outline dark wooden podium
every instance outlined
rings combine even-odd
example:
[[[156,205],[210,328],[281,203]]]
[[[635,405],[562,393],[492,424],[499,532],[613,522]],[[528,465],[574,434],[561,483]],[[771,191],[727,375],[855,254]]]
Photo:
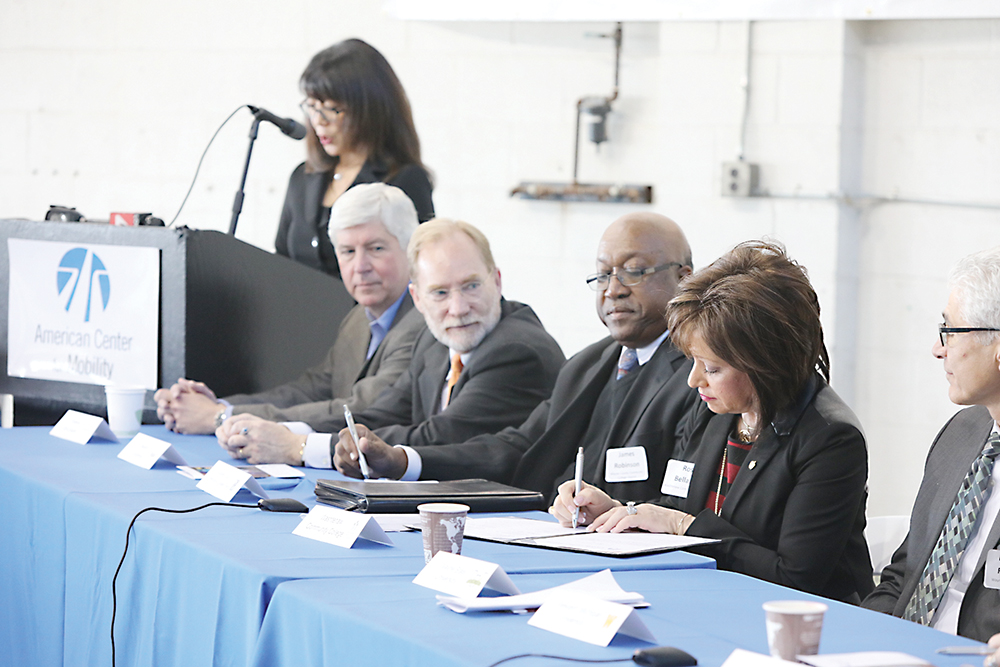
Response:
[[[340,280],[219,232],[155,227],[117,227],[105,224],[0,220],[0,392],[15,395],[15,417],[17,425],[53,423],[68,407],[102,416],[106,412],[103,386],[7,376],[7,335],[10,268],[7,239],[14,238],[158,248],[160,253],[159,359],[158,368],[159,386],[170,386],[179,376],[204,381],[220,396],[262,390],[297,377],[302,370],[320,361],[333,343],[339,323],[354,303]],[[146,421],[155,421],[155,406],[147,396]]]

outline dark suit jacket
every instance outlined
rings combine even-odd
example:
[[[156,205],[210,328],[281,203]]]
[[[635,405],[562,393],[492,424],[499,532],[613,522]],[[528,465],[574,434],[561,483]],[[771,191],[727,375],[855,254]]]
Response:
[[[531,308],[521,303],[502,300],[500,321],[474,351],[452,391],[450,402],[446,410],[439,412],[440,399],[450,364],[448,348],[436,340],[426,328],[417,339],[409,369],[368,408],[355,415],[356,422],[366,425],[389,444],[434,445],[465,440],[481,433],[491,433],[524,421],[535,407],[549,396],[559,370],[565,359],[557,343],[545,329]],[[342,417],[331,431],[335,433],[345,426]]]
[[[323,198],[332,178],[332,172],[307,173],[303,162],[293,172],[290,179],[275,241],[275,252],[332,275],[339,276],[340,270],[328,232],[326,222],[320,223]],[[420,166],[411,164],[402,167],[394,174],[390,175],[385,164],[369,158],[350,187],[364,183],[383,182],[397,187],[404,191],[414,203],[420,223],[435,216],[431,195],[432,187],[426,171]],[[314,238],[318,244],[313,245]]]
[[[857,418],[818,374],[812,378],[794,406],[782,411],[756,440],[723,503],[721,517],[705,507],[709,492],[716,487],[723,448],[738,416],[713,414],[704,404],[698,405],[685,422],[675,458],[695,463],[687,499],[664,495],[661,503],[695,516],[687,535],[722,539],[722,543],[697,550],[716,559],[720,569],[736,571],[793,588],[857,604],[873,587],[870,557],[864,536],[867,474],[867,454],[864,436]]]
[[[343,418],[343,405],[347,404],[354,413],[366,408],[408,368],[417,336],[425,329],[424,317],[413,307],[412,299],[407,291],[386,335],[370,359],[366,359],[370,336],[369,321],[362,306],[356,305],[342,321],[333,345],[322,363],[305,371],[298,379],[263,392],[231,396],[226,398],[234,406],[233,413],[249,413],[274,421],[301,421],[322,432],[331,430],[334,418]]]
[[[539,491],[552,497],[559,482],[571,475],[577,448],[590,426],[594,408],[600,394],[616,369],[621,346],[609,337],[586,348],[572,357],[560,372],[550,399],[540,404],[523,424],[496,433],[479,436],[463,443],[420,449],[423,477],[429,479],[450,479],[466,477],[483,477]],[[666,461],[670,458],[676,425],[696,395],[686,385],[688,364],[682,354],[666,340],[644,366],[632,385],[605,440],[584,453],[586,458],[598,462],[597,468],[603,472],[606,450],[613,447],[640,446],[646,448],[649,477],[646,481],[606,484],[602,478],[587,480],[619,499],[648,499],[657,497]]]
[[[912,509],[909,533],[882,574],[879,586],[863,602],[864,607],[901,617],[911,597],[960,487],[973,462],[980,454],[993,426],[993,420],[986,407],[976,406],[959,411],[938,434],[927,456],[924,475]],[[978,527],[990,531],[983,552],[979,557],[975,574],[964,597],[959,615],[958,634],[984,642],[1000,630],[1000,591],[984,588],[984,564],[988,550],[997,548],[1000,541],[1000,520],[991,525]]]

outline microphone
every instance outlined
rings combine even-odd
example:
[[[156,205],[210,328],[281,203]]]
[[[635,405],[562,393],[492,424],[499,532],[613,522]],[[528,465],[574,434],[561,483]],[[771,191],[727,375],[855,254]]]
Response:
[[[301,124],[291,118],[281,118],[264,109],[250,105],[247,105],[257,120],[270,122],[278,127],[285,135],[297,140],[303,139],[306,135],[306,128]]]

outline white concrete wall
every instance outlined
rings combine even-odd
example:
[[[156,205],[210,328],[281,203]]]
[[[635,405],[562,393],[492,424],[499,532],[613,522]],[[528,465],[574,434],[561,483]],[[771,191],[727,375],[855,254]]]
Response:
[[[870,514],[907,513],[920,476],[923,456],[936,430],[955,409],[947,400],[939,363],[928,352],[945,297],[946,270],[959,256],[1000,241],[1000,215],[994,210],[897,203],[857,207],[826,197],[840,191],[962,202],[1000,202],[1000,21],[854,22],[760,22],[753,26],[752,92],[746,146],[746,158],[761,165],[763,188],[781,197],[741,200],[720,198],[720,163],[735,157],[739,140],[747,26],[740,22],[626,23],[619,100],[610,121],[611,140],[598,152],[590,144],[581,147],[581,180],[652,183],[656,210],[672,216],[687,230],[700,266],[741,240],[767,235],[787,243],[790,253],[808,267],[821,299],[837,389],[853,404],[868,431],[871,453]],[[532,202],[510,199],[507,192],[521,180],[569,180],[576,97],[610,92],[613,60],[610,42],[585,35],[610,30],[610,23],[404,23],[384,16],[377,2],[290,3],[230,2],[125,3],[97,0],[82,5],[61,0],[10,0],[0,4],[0,216],[40,218],[52,203],[76,206],[91,217],[106,217],[111,210],[149,210],[169,221],[183,197],[201,152],[216,126],[241,103],[257,104],[283,116],[297,114],[297,78],[313,52],[350,35],[366,39],[388,56],[410,94],[427,164],[435,172],[437,212],[479,224],[492,239],[508,296],[531,303],[569,354],[604,334],[582,278],[592,270],[596,243],[607,222],[637,206]],[[270,249],[289,171],[302,159],[302,146],[265,125],[254,151],[239,237]],[[244,110],[220,132],[178,225],[225,230],[246,147],[249,113]]]

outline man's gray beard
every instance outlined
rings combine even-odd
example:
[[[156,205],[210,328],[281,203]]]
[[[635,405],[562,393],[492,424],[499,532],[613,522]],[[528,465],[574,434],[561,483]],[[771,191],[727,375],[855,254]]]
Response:
[[[441,343],[456,352],[465,353],[474,350],[497,325],[501,316],[501,305],[498,299],[494,308],[486,314],[475,337],[469,341],[457,341],[454,336],[449,336],[442,325],[428,323],[428,327],[434,337]]]

